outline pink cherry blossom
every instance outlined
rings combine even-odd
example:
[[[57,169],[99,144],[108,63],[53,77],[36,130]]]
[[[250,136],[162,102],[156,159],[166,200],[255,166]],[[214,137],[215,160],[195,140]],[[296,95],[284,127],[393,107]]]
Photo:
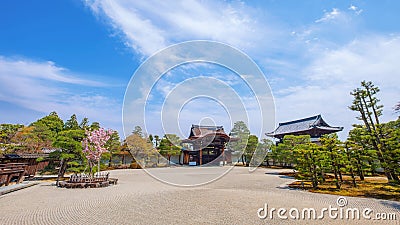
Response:
[[[82,144],[83,148],[83,152],[88,160],[89,165],[91,169],[95,161],[99,164],[101,157],[102,153],[108,152],[108,150],[105,146],[107,142],[110,138],[113,132],[114,131],[110,129],[106,130],[104,128],[100,128],[100,129],[90,131],[86,130],[85,132],[86,136],[87,137],[83,139]]]

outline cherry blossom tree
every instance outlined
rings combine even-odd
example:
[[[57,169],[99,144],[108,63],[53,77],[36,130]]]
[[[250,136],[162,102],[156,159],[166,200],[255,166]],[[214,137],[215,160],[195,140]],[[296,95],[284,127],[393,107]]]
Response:
[[[88,160],[88,164],[90,169],[90,174],[94,173],[93,172],[93,167],[96,163],[97,161],[98,167],[98,172],[100,172],[100,163],[101,155],[106,152],[108,152],[108,149],[106,147],[107,142],[110,138],[113,132],[111,129],[107,130],[103,128],[99,128],[91,131],[87,130],[85,131],[86,137],[82,140],[83,152]]]

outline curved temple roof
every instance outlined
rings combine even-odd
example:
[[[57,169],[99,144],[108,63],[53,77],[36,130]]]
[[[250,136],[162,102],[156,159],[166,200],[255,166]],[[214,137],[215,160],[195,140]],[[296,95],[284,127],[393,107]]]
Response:
[[[230,137],[225,132],[223,128],[223,126],[206,126],[196,125],[192,125],[188,139],[186,139],[182,141],[183,143],[187,142],[191,142],[194,140],[208,136],[212,136],[216,137],[223,138],[226,140],[224,141],[229,141]]]
[[[315,136],[337,132],[343,130],[343,127],[334,127],[329,125],[322,119],[321,115],[318,115],[310,117],[301,119],[282,123],[279,123],[279,126],[273,131],[265,134],[268,136],[278,138],[283,138],[284,135],[294,134],[295,135],[305,135],[307,134],[311,136]]]

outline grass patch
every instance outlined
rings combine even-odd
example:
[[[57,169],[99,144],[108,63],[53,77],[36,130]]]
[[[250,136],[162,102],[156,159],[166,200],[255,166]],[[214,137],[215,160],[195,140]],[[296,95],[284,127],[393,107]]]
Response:
[[[343,182],[341,185],[341,189],[337,189],[334,180],[329,176],[325,183],[319,184],[317,188],[313,189],[311,181],[296,181],[288,185],[290,186],[288,187],[300,189],[307,190],[314,193],[320,193],[338,195],[344,196],[361,197],[381,199],[397,201],[400,201],[400,185],[396,184],[388,183],[387,177],[366,177],[364,181],[357,179],[357,187],[354,187],[351,181],[351,178],[347,176],[343,176]],[[284,175],[289,175],[285,173]]]

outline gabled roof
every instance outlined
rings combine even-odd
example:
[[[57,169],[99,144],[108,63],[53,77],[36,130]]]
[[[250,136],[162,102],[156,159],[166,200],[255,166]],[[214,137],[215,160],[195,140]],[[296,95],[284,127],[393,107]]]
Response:
[[[212,134],[213,135],[218,135],[216,134],[223,135],[227,135],[224,131],[223,126],[208,126],[196,125],[192,125],[189,137],[189,139],[197,138]]]
[[[334,127],[329,125],[322,119],[321,115],[317,115],[310,117],[296,120],[282,123],[279,123],[279,126],[272,132],[265,134],[268,136],[279,138],[281,138],[285,135],[291,134],[298,135],[309,134],[307,135],[315,136],[319,134],[327,134],[337,132],[343,130],[343,127]]]
[[[214,139],[216,138],[220,140],[224,140],[226,142],[230,140],[231,138],[225,132],[223,128],[223,126],[208,126],[196,125],[192,125],[188,139],[186,139],[182,140],[182,143],[192,143],[201,140],[205,140],[202,138]]]

